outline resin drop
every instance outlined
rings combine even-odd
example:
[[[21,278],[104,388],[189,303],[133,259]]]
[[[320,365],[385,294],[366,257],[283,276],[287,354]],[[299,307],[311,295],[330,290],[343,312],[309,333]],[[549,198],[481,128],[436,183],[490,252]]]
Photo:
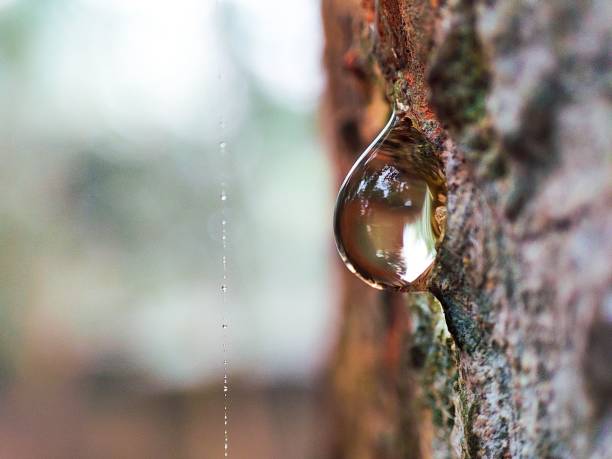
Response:
[[[444,175],[433,145],[406,119],[401,119],[394,114],[385,128],[357,161],[347,176],[339,192],[334,219],[336,242],[341,256],[348,269],[371,286],[380,289],[404,290],[421,289],[424,281],[433,264],[437,249],[444,235],[446,212],[446,191]]]

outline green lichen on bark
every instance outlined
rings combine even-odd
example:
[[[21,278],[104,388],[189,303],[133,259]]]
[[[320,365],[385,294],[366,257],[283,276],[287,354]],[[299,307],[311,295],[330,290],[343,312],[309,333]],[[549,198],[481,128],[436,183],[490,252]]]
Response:
[[[476,123],[486,115],[486,97],[489,85],[489,74],[487,60],[476,30],[475,14],[472,2],[459,2],[453,12],[451,29],[441,46],[436,51],[429,71],[428,80],[431,90],[431,101],[438,115],[450,128],[458,129],[466,125]]]
[[[431,411],[433,424],[436,428],[434,434],[434,451],[450,451],[451,432],[455,426],[455,409],[457,396],[458,376],[456,363],[458,358],[457,349],[447,328],[443,310],[440,304],[432,295],[411,295],[407,301],[411,314],[412,332],[410,353],[411,365],[415,369],[421,391],[420,400]],[[438,457],[451,457],[445,453]]]

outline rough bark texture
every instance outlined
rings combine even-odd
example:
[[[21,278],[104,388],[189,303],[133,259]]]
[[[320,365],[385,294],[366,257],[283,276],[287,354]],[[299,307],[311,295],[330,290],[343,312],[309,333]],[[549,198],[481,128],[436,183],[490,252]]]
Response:
[[[514,457],[529,458],[610,458],[612,447],[612,262],[612,133],[612,92],[610,71],[612,4],[606,1],[552,1],[323,0],[328,86],[324,113],[330,146],[338,167],[338,182],[384,121],[387,106],[381,102],[385,93],[438,148],[445,165],[449,192],[447,231],[429,287],[434,296],[376,293],[343,271],[342,329],[331,371],[336,402],[338,432],[334,458]]]

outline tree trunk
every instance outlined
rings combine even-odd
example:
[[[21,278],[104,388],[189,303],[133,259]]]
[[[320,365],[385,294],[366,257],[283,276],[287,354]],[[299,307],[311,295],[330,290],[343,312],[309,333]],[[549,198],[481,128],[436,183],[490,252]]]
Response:
[[[612,453],[612,313],[612,172],[610,58],[612,3],[604,1],[566,1],[322,0],[326,41],[325,62],[328,78],[324,116],[330,148],[337,167],[338,182],[384,122],[389,108],[384,96],[406,109],[412,122],[438,149],[446,170],[448,190],[447,233],[437,258],[429,295],[379,293],[366,286],[342,268],[342,321],[337,351],[330,367],[337,416],[334,458],[366,459],[450,457],[605,458]]]

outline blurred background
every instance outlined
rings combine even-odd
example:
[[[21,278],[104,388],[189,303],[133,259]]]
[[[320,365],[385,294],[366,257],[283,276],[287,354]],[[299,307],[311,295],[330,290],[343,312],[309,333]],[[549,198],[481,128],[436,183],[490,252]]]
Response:
[[[316,113],[322,87],[320,13],[318,0],[0,0],[0,313],[0,458],[203,458],[223,456],[223,361],[228,360],[230,390],[229,457],[268,458],[320,457],[327,429],[327,415],[320,397],[320,374],[335,337],[333,287],[328,265],[333,251],[330,229],[334,190],[319,136]],[[222,220],[226,221],[226,249],[222,242]],[[222,259],[228,260],[225,281]]]

